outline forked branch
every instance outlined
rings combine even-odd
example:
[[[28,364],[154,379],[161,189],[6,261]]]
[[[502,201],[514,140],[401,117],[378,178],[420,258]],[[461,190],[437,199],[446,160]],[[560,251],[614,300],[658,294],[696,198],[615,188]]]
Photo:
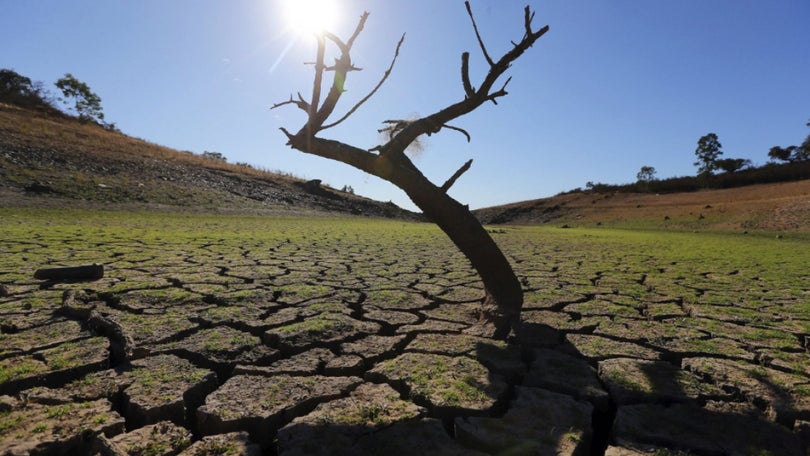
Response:
[[[536,31],[532,31],[531,24],[534,14],[527,5],[524,15],[524,37],[517,43],[513,43],[513,47],[496,62],[492,60],[487,51],[477,27],[469,2],[465,2],[468,14],[472,21],[476,36],[485,58],[491,67],[478,88],[474,88],[470,80],[469,71],[469,53],[462,53],[462,82],[465,95],[464,99],[435,113],[412,122],[404,128],[386,144],[378,147],[381,155],[390,156],[403,154],[408,145],[414,141],[418,136],[425,134],[429,135],[438,132],[454,119],[470,113],[487,101],[497,104],[497,98],[507,95],[506,87],[510,81],[509,78],[499,90],[492,91],[496,82],[510,67],[512,63],[516,60],[542,36],[550,29],[547,25]]]
[[[330,124],[324,125],[320,128],[323,130],[334,127],[344,121],[355,112],[378,91],[390,75],[399,55],[400,50],[405,38],[405,34],[403,34],[398,43],[395,50],[394,56],[389,66],[376,86],[364,97],[357,103],[343,116],[336,121]]]

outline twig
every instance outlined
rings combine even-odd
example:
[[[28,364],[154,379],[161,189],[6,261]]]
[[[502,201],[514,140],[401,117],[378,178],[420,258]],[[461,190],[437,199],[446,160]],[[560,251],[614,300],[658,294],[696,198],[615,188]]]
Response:
[[[322,126],[321,130],[327,129],[335,126],[344,121],[360,108],[359,107],[371,98],[385,82],[391,73],[399,54],[401,46],[403,43],[405,38],[405,34],[403,34],[396,47],[394,56],[388,68],[384,73],[381,79],[373,89],[363,98],[349,110],[346,114],[336,121],[330,124]]]
[[[455,172],[441,187],[441,190],[446,193],[450,188],[454,184],[458,178],[468,170],[469,170],[473,161],[474,160],[470,159]]]
[[[462,55],[462,63],[461,67],[462,79],[465,94],[467,98],[471,98],[475,94],[475,90],[470,81],[469,72],[469,52],[463,52]]]
[[[472,23],[476,36],[480,46],[485,58],[491,67],[496,65],[489,55],[487,51],[483,41],[478,30],[471,8],[469,1],[465,1],[465,6]]]

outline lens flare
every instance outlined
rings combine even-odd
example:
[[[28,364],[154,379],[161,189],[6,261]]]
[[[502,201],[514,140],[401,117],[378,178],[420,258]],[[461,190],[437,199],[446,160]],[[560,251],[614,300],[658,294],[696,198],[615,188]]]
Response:
[[[284,0],[283,6],[286,24],[297,33],[305,35],[319,34],[325,31],[333,31],[339,21],[340,13],[336,0]]]

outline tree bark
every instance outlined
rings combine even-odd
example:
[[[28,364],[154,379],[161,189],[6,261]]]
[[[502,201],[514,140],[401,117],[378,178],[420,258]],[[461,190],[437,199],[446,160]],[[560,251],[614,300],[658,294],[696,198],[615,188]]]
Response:
[[[409,197],[423,212],[429,219],[441,228],[468,259],[481,278],[485,288],[485,297],[478,314],[479,323],[470,332],[480,335],[502,339],[506,338],[512,330],[519,331],[521,309],[523,302],[522,288],[509,262],[490,235],[468,208],[451,197],[419,173],[419,175],[398,173],[391,181],[406,192]]]
[[[531,24],[534,14],[528,6],[524,9],[524,37],[496,62],[489,56],[474,20],[469,3],[465,3],[479,43],[490,69],[477,89],[472,86],[469,75],[469,53],[462,54],[462,81],[465,95],[463,99],[428,116],[412,121],[388,120],[391,136],[386,143],[370,150],[366,150],[338,141],[318,137],[317,133],[341,123],[376,92],[391,72],[404,38],[397,45],[394,57],[382,79],[372,91],[338,120],[328,125],[323,125],[332,114],[342,93],[347,74],[358,69],[352,63],[350,52],[355,39],[363,29],[369,13],[364,13],[349,40],[344,42],[334,35],[327,33],[319,38],[312,99],[308,102],[301,97],[276,104],[273,108],[291,104],[307,113],[307,122],[295,135],[282,128],[291,147],[303,152],[342,162],[388,181],[402,189],[430,220],[437,224],[468,259],[481,278],[485,289],[485,295],[478,313],[478,324],[467,332],[503,339],[512,331],[518,332],[523,298],[521,285],[507,259],[486,230],[468,209],[447,194],[447,189],[470,167],[471,161],[467,162],[441,187],[436,186],[419,171],[405,154],[407,147],[421,135],[430,135],[446,128],[461,132],[470,140],[470,135],[463,129],[447,125],[450,121],[469,113],[489,101],[497,104],[497,99],[506,95],[507,80],[499,90],[494,89],[496,83],[508,68],[548,30],[548,25],[536,31],[532,30]],[[325,37],[340,49],[340,56],[330,68],[324,65]],[[321,102],[321,85],[324,71],[334,71],[332,86],[325,99]]]

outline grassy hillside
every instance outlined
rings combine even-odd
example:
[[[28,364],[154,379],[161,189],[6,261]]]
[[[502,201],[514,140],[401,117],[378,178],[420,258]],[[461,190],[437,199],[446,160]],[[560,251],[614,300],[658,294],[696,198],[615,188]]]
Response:
[[[149,209],[194,210],[222,212],[303,214],[329,213],[414,218],[414,214],[405,211],[390,203],[383,203],[288,177],[164,147],[89,123],[81,123],[74,119],[0,103],[0,205],[61,207],[66,205],[86,207],[133,206]]]
[[[667,194],[578,192],[560,195],[550,198],[527,201],[477,210],[476,214],[484,223],[495,224],[505,223],[520,224],[552,223],[573,226],[624,226],[644,228],[694,229],[787,231],[810,232],[810,179],[793,182],[753,185],[738,188]]]

